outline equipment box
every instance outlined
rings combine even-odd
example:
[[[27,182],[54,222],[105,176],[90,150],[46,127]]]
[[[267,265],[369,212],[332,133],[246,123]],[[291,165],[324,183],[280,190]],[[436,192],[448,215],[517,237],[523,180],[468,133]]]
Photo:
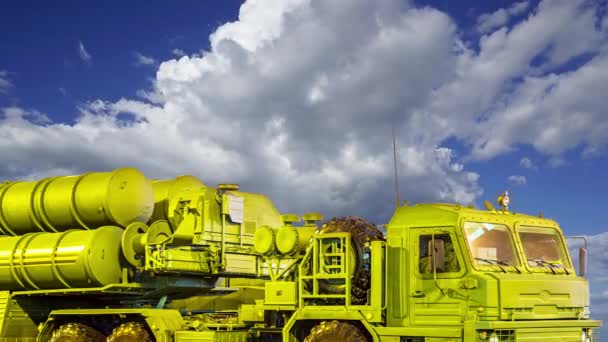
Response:
[[[297,300],[296,295],[296,282],[265,282],[265,304],[270,305],[295,305]]]

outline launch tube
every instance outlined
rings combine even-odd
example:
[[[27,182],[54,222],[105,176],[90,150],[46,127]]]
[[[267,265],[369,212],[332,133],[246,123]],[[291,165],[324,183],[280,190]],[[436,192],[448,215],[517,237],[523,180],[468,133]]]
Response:
[[[152,185],[154,193],[154,210],[148,222],[149,225],[158,220],[167,220],[175,230],[176,224],[170,214],[177,206],[179,199],[179,192],[187,190],[196,190],[206,186],[205,184],[196,177],[189,175],[185,175],[169,180],[156,180],[152,181]]]
[[[0,189],[0,231],[6,235],[21,235],[33,232],[59,232],[74,228],[91,229],[105,225],[116,225],[124,227],[133,222],[147,222],[153,212],[154,195],[151,183],[140,171],[132,168],[121,168],[111,172],[95,173],[86,173],[79,176],[69,176],[53,177],[31,182],[20,181],[4,184]]]
[[[279,229],[276,235],[276,246],[279,252],[286,255],[306,250],[312,237],[315,233],[317,227],[302,227],[284,226]]]
[[[120,227],[112,226],[105,226],[91,231],[81,230],[70,230],[60,233],[32,233],[21,236],[9,237],[0,237],[0,290],[27,290],[73,288],[97,287],[120,282],[122,273],[120,261],[121,255],[121,239],[123,231]]]

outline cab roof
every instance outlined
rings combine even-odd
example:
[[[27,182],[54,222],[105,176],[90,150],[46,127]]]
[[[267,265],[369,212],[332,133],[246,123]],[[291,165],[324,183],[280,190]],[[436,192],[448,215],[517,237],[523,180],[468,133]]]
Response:
[[[499,210],[481,210],[457,204],[441,203],[429,203],[427,204],[418,204],[410,206],[404,206],[397,208],[387,227],[387,229],[413,227],[427,227],[450,226],[459,225],[462,220],[505,224],[513,228],[516,223],[537,226],[559,228],[557,223],[550,219],[525,214]]]

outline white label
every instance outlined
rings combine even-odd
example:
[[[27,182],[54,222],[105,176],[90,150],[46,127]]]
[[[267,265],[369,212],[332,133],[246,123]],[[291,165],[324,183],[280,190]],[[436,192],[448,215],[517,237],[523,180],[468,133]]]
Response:
[[[231,221],[237,223],[242,223],[243,221],[244,203],[244,198],[236,196],[230,195],[229,196],[229,214]]]

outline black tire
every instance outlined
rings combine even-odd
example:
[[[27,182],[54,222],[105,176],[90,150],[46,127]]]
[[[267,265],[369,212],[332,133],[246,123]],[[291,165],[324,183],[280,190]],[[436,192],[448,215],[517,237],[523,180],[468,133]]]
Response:
[[[60,326],[54,330],[48,342],[106,342],[106,337],[102,333],[95,329],[87,325],[80,323],[67,323]]]
[[[347,232],[351,234],[351,243],[352,253],[355,257],[355,264],[351,280],[351,303],[357,305],[366,303],[367,299],[367,293],[370,287],[370,276],[369,267],[365,258],[365,254],[369,252],[370,246],[370,242],[376,240],[384,240],[383,234],[376,226],[365,219],[354,216],[334,218],[324,224],[319,231],[320,234],[326,233]],[[343,282],[328,281],[320,281],[319,284],[324,292],[328,293],[337,294],[344,293],[345,286]]]
[[[369,341],[364,332],[359,328],[353,324],[334,320],[335,321],[323,321],[312,328],[308,336],[304,340],[304,342],[335,342],[339,341],[346,342],[369,342]]]
[[[128,322],[122,324],[113,330],[111,335],[107,337],[107,342],[152,342],[153,340],[148,331],[142,323],[134,322]]]

